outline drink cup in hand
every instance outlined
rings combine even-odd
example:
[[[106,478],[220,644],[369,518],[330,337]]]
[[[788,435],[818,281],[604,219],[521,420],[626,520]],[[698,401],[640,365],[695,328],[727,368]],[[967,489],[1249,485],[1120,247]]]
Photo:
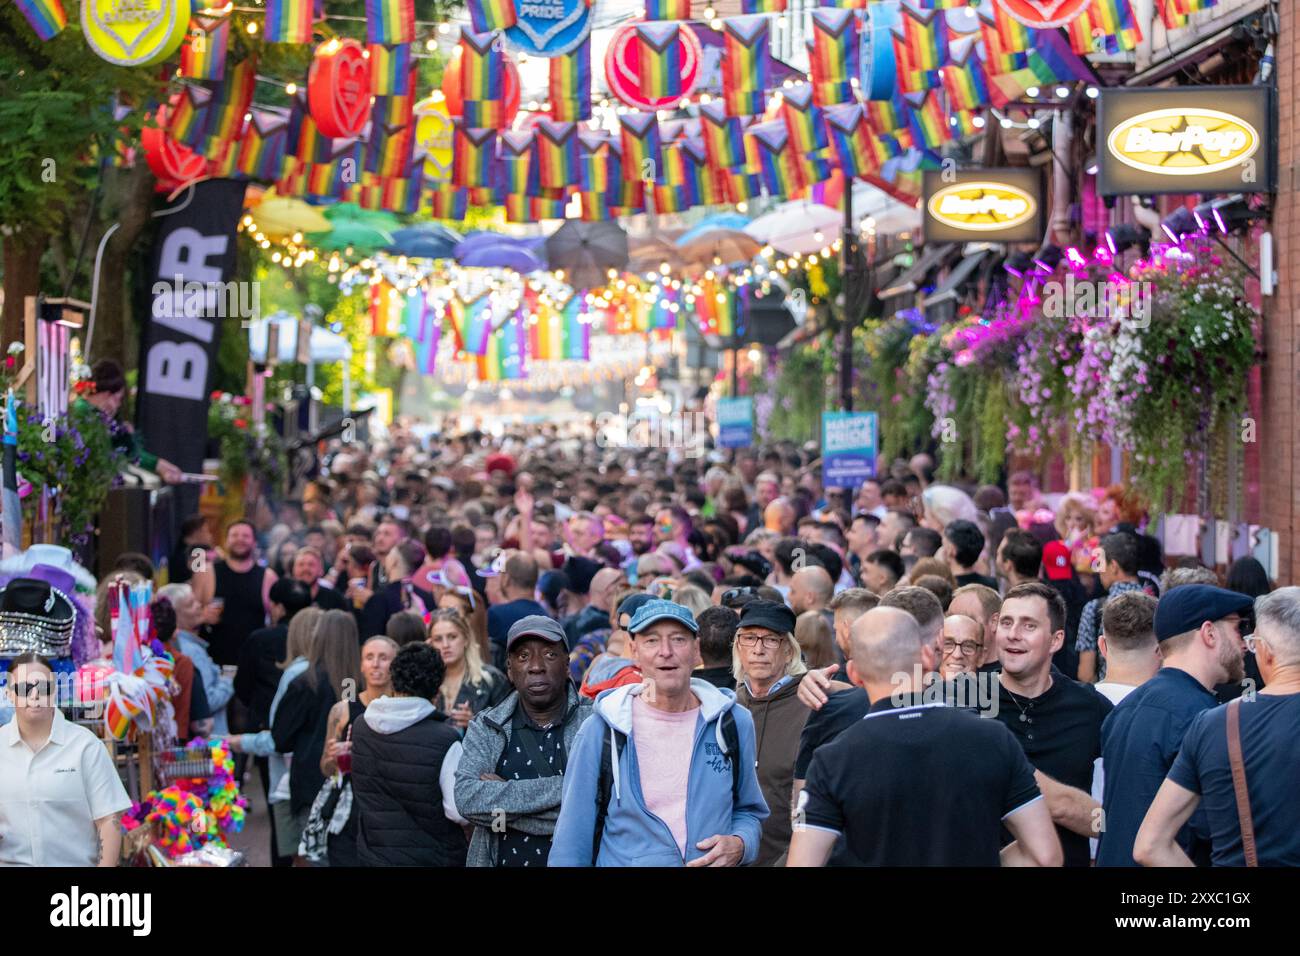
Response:
[[[351,759],[352,755],[351,750],[352,745],[350,740],[337,742],[336,757],[336,762],[339,772],[346,774],[350,773],[351,769]]]

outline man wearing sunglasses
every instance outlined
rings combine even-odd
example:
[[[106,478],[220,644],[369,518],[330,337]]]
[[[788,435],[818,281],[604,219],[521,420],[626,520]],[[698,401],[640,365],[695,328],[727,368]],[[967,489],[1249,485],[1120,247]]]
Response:
[[[118,816],[132,805],[104,745],[93,733],[66,720],[55,704],[55,681],[49,661],[33,653],[24,653],[10,661],[6,691],[16,717],[0,730],[0,866],[116,866],[119,861],[121,841]]]

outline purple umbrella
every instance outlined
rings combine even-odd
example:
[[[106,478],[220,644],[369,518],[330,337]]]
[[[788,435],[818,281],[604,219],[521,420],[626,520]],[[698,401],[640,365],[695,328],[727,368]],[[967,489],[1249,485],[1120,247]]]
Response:
[[[507,240],[493,245],[483,245],[477,248],[463,249],[464,243],[457,251],[457,259],[460,264],[467,267],[506,268],[525,274],[540,270],[544,267],[542,262],[537,255],[522,247]]]

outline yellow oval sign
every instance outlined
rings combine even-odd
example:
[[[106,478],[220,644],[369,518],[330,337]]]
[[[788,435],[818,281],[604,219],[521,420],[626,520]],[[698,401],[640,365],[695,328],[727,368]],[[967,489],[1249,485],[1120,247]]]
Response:
[[[122,66],[156,65],[168,59],[179,47],[188,29],[191,12],[191,0],[82,0],[81,7],[82,28],[88,44],[97,55],[111,63]]]
[[[438,184],[450,182],[453,157],[453,142],[454,126],[445,97],[440,91],[435,91],[429,97],[415,104],[416,128],[415,132],[416,144],[424,153],[424,172],[427,182]]]
[[[927,208],[932,218],[953,228],[979,232],[999,231],[1025,223],[1036,215],[1038,206],[1037,199],[1026,191],[1008,184],[992,182],[964,182],[947,186],[935,192],[928,201]]]
[[[1237,166],[1256,152],[1262,143],[1258,131],[1243,119],[1220,111],[1196,108],[1192,109],[1165,109],[1146,112],[1125,120],[1114,128],[1107,138],[1107,146],[1112,155],[1122,163],[1142,171],[1164,175],[1194,176],[1217,172]]]

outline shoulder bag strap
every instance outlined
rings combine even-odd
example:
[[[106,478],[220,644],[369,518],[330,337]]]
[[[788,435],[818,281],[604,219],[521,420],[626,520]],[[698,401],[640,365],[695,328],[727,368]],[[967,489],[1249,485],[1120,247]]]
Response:
[[[1246,867],[1258,867],[1252,818],[1242,750],[1240,728],[1240,712],[1241,698],[1236,698],[1228,704],[1226,716],[1227,745]]]

